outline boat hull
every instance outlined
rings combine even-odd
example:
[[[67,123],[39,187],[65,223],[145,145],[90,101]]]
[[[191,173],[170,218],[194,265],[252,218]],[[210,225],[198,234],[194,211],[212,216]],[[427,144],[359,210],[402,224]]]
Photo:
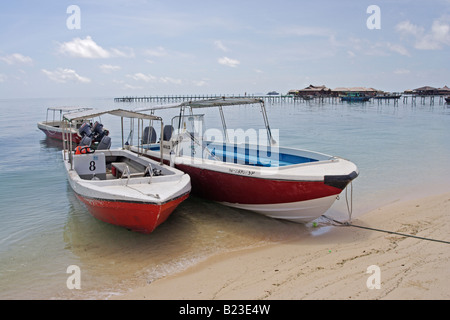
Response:
[[[192,193],[202,198],[217,202],[232,207],[256,212],[272,218],[282,219],[302,223],[313,221],[326,212],[349,183],[358,176],[358,169],[352,162],[339,158],[332,158],[328,159],[326,155],[314,154],[319,157],[323,157],[322,161],[276,168],[259,168],[252,166],[234,163],[224,163],[212,161],[190,161],[182,157],[176,158],[174,164],[176,168],[188,174],[191,179]],[[156,159],[157,153],[149,151],[146,156]],[[291,151],[292,154],[299,151]]]
[[[298,223],[307,223],[316,219],[327,211],[333,204],[336,200],[336,195],[316,199],[287,203],[263,204],[239,204],[222,202],[223,205],[251,211],[273,218],[286,220]]]
[[[190,176],[174,168],[158,166],[158,163],[138,156],[126,150],[105,150],[101,152],[96,151],[92,154],[72,155],[74,164],[72,169],[67,152],[63,151],[64,162],[69,183],[76,196],[86,207],[91,215],[99,220],[137,232],[147,234],[152,232],[169,217],[172,213],[183,201],[187,199],[191,191]],[[103,176],[98,174],[101,179],[87,179],[77,163],[85,163],[89,166],[102,167],[101,163],[107,157],[116,159],[123,158],[138,161],[142,164],[151,163],[152,168],[160,168],[166,173],[160,176],[140,176],[119,178],[110,172]],[[103,159],[101,155],[106,155]],[[130,165],[130,161],[125,162]]]
[[[47,137],[53,139],[62,141],[64,140],[62,128],[46,124],[43,122],[41,122],[37,125],[40,130],[44,132]],[[71,136],[72,134],[72,139],[73,143],[78,144],[81,140],[81,136],[76,132],[72,131]]]
[[[194,192],[201,197],[220,202],[247,204],[266,204],[289,203],[310,200],[339,194],[342,190],[338,188],[326,185],[321,181],[297,181],[257,178],[240,175],[231,174],[179,164],[175,166],[182,171],[190,175]]]
[[[370,100],[370,97],[341,97],[341,101],[354,102],[365,102]]]
[[[338,186],[327,185],[324,181],[283,180],[258,178],[226,173],[179,164],[175,166],[191,176],[192,190],[193,194],[206,199],[218,202],[227,206],[256,212],[272,218],[282,219],[301,223],[305,223],[315,220],[329,209],[348,182],[357,176],[356,172]]]
[[[76,194],[79,200],[84,203],[92,216],[104,222],[125,228],[137,232],[147,234],[152,232],[169,217],[181,202],[188,198],[189,194],[182,195],[177,198],[162,204],[154,203],[141,203],[135,202],[113,201],[105,199],[95,199]]]

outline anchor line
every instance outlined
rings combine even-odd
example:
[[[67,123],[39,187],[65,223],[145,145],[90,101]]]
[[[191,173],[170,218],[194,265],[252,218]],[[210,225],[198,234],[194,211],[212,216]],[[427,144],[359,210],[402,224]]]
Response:
[[[380,232],[397,235],[405,237],[415,238],[416,239],[430,241],[442,243],[446,244],[450,244],[450,241],[441,240],[437,239],[422,237],[409,234],[406,234],[392,231],[375,228],[362,226],[353,224],[350,222],[342,222],[329,217],[325,215],[323,215],[323,217],[341,226],[347,226],[352,227],[369,230],[372,231]]]

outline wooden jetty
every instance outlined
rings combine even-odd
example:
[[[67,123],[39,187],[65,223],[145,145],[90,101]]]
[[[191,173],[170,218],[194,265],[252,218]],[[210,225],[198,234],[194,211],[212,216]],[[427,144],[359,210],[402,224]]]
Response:
[[[174,95],[152,96],[127,96],[114,98],[114,102],[123,103],[131,103],[150,102],[158,104],[173,103],[188,101],[208,99],[214,99],[223,97],[230,98],[258,98],[270,103],[286,102],[305,103],[326,103],[336,104],[341,103],[340,96],[324,95],[313,96],[306,99],[302,96],[287,94],[289,95],[271,95],[223,94],[205,94],[203,95]],[[376,97],[371,97],[371,102],[377,101],[377,104],[389,104],[390,99],[393,101],[396,106],[401,97],[404,105],[410,103],[415,106],[417,99],[420,104],[427,104],[434,105],[435,100],[435,96],[429,95],[404,94],[402,95],[390,96],[376,99]],[[444,102],[444,96],[436,96],[440,105]]]
[[[294,95],[232,95],[214,94],[212,95],[175,95],[153,96],[129,96],[114,98],[114,102],[154,102],[158,103],[177,102],[197,100],[210,99],[214,99],[223,97],[230,98],[259,98],[264,100],[277,101],[289,101],[294,99]]]
[[[303,97],[294,95],[238,95],[240,94],[234,95],[212,94],[214,95],[175,95],[153,96],[126,96],[122,97],[114,98],[114,102],[130,103],[141,102],[152,102],[160,104],[169,103],[173,103],[187,101],[209,99],[214,99],[223,97],[230,98],[254,98],[261,99],[267,102],[273,102],[271,103],[280,102],[306,102],[310,101],[335,103],[339,101],[339,97],[333,96],[316,96],[309,99],[304,99]]]

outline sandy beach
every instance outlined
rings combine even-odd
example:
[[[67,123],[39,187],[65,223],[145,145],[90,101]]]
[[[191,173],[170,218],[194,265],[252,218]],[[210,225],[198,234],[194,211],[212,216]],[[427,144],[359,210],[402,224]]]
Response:
[[[181,273],[157,280],[143,287],[133,289],[125,295],[114,297],[114,299],[147,299],[152,300],[165,299],[178,300],[185,299],[204,300],[221,299],[250,300],[265,299],[269,300],[328,299],[450,299],[450,244],[360,228],[352,226],[340,226],[331,225],[319,225],[317,234],[313,232],[304,238],[292,242],[275,244],[268,246],[229,253],[213,257]],[[425,198],[394,203],[353,219],[351,224],[450,242],[450,193]],[[376,284],[379,279],[379,289],[373,288]]]

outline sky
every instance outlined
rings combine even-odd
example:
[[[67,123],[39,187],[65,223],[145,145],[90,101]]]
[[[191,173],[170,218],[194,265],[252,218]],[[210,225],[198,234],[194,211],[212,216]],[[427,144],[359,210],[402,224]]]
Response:
[[[239,0],[215,1],[192,0],[188,1],[168,0],[91,0],[87,1],[65,0],[17,0],[0,2],[0,98],[101,97],[213,94],[265,94],[271,90],[286,94],[289,90],[305,88],[309,85],[324,85],[330,88],[364,86],[386,91],[399,92],[427,85],[435,87],[450,86],[450,0],[420,1],[362,1]]]

